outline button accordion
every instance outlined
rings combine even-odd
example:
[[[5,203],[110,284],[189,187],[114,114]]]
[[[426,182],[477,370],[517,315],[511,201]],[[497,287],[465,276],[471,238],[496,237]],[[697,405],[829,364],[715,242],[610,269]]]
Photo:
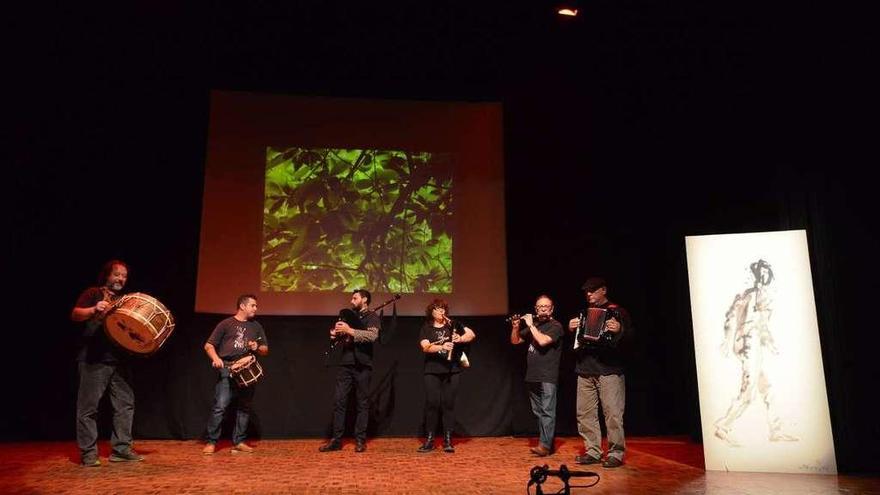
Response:
[[[600,308],[590,307],[580,313],[578,319],[578,324],[575,335],[574,344],[574,349],[595,344],[601,341],[607,332],[606,324],[610,318],[614,318],[620,322],[620,312],[616,307]]]

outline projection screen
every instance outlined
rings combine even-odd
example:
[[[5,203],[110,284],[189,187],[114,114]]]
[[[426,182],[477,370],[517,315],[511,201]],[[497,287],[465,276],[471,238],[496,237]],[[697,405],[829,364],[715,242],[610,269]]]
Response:
[[[347,305],[350,292],[363,288],[372,292],[374,307],[398,293],[397,312],[403,315],[420,315],[433,297],[445,298],[456,315],[506,314],[507,310],[506,249],[505,245],[501,118],[501,106],[496,103],[424,102],[293,97],[282,95],[212,92],[195,311],[225,314],[233,310],[238,294],[258,293],[260,314],[333,315]]]

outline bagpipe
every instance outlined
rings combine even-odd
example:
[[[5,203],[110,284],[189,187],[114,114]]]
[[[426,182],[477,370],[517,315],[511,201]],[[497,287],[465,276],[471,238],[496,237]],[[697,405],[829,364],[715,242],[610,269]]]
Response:
[[[344,308],[339,311],[337,321],[345,322],[348,326],[354,329],[364,329],[365,326],[358,312],[351,308]],[[346,334],[331,337],[331,343],[324,355],[328,355],[335,350],[340,343],[344,345],[353,341],[353,336]],[[394,296],[375,308],[372,310],[376,312],[402,298],[401,294],[395,294]]]

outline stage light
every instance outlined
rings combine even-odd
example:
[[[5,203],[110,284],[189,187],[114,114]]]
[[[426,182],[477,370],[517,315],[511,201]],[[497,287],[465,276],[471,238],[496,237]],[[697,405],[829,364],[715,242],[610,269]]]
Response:
[[[556,5],[556,10],[558,15],[566,17],[576,17],[579,12],[579,0],[561,0]]]

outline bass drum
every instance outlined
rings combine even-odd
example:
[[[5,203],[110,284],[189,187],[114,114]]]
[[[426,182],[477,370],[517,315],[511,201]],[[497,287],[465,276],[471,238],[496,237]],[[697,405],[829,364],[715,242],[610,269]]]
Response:
[[[174,330],[175,324],[172,314],[163,304],[156,299],[144,293],[131,293],[123,296],[113,304],[104,321],[104,329],[109,338],[117,344],[130,352],[141,355],[149,355],[157,351],[164,343]]]

